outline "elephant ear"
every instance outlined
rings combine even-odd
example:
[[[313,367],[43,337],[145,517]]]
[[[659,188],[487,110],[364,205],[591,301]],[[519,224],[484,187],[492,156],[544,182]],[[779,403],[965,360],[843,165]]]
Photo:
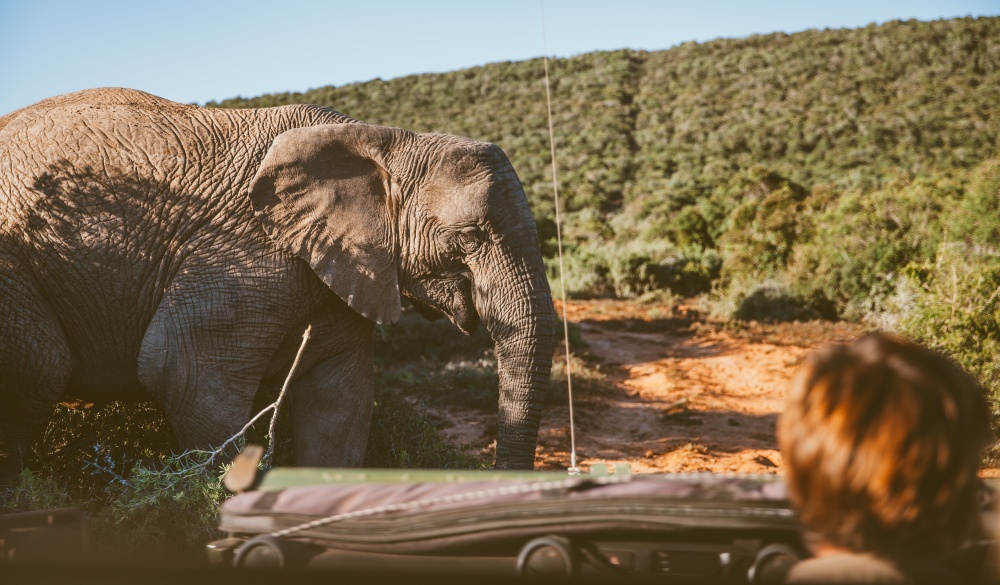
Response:
[[[275,138],[250,186],[249,195],[256,217],[270,238],[280,246],[307,262],[318,276],[355,311],[380,324],[394,323],[400,316],[400,299],[395,246],[390,195],[391,177],[379,161],[391,144],[394,129],[351,123],[298,128],[284,132]]]

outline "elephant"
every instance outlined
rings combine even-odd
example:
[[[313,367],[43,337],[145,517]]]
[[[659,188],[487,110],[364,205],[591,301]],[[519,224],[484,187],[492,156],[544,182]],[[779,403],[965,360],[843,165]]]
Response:
[[[263,384],[283,381],[308,323],[313,333],[287,392],[296,465],[332,467],[362,465],[373,407],[375,326],[398,320],[404,298],[427,319],[447,317],[466,334],[483,324],[494,342],[500,378],[495,468],[532,469],[544,391],[549,382],[554,341],[554,310],[534,220],[518,176],[500,147],[466,138],[371,125],[320,106],[296,105],[257,109],[216,109],[176,103],[133,89],[99,88],[53,97],[0,118],[0,417],[0,473],[10,475],[23,467],[24,452],[40,435],[56,403],[68,401],[151,400],[161,405],[181,449],[218,447],[250,421],[253,399]]]

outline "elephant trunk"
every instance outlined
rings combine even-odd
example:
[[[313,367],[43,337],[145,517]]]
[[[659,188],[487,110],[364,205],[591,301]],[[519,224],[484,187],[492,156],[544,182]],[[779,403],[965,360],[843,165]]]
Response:
[[[532,469],[543,400],[549,386],[554,342],[554,308],[533,224],[530,230],[525,230],[510,244],[504,245],[498,259],[501,269],[494,271],[488,283],[477,279],[477,288],[484,305],[479,308],[484,324],[494,340],[499,372],[499,401],[496,469]]]

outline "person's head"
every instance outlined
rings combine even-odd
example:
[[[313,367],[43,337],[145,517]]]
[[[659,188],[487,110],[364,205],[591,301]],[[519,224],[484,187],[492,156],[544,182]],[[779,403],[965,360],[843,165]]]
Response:
[[[859,552],[890,554],[936,554],[951,551],[975,524],[978,483],[976,476],[982,448],[989,439],[989,413],[982,388],[961,368],[943,356],[897,336],[875,332],[849,345],[835,346],[811,354],[795,374],[778,427],[790,495],[804,526],[827,544]]]

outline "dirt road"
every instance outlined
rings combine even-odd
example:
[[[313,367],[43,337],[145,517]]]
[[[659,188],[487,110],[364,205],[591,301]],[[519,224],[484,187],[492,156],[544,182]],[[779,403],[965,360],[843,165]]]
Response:
[[[860,326],[847,323],[812,322],[769,325],[714,322],[687,308],[622,301],[571,301],[567,319],[578,327],[584,346],[571,348],[575,355],[587,354],[588,368],[599,368],[610,382],[600,391],[577,391],[574,396],[578,465],[586,470],[591,464],[627,462],[635,472],[692,472],[777,473],[783,464],[777,448],[775,426],[794,369],[809,350],[821,345],[852,340],[865,330]],[[453,406],[431,411],[444,426],[442,436],[489,460],[496,431],[495,415]],[[536,455],[536,469],[567,469],[570,465],[569,413],[566,406],[549,404],[544,412]]]
[[[800,323],[769,326],[753,324],[741,327],[711,325],[685,309],[618,301],[577,301],[569,303],[568,321],[576,323],[592,357],[597,359],[614,383],[612,390],[597,396],[581,395],[575,401],[577,455],[582,468],[597,462],[628,462],[634,471],[774,473],[782,467],[776,443],[775,424],[783,404],[784,391],[797,364],[810,348],[830,342],[849,340],[863,332],[857,325],[822,323]],[[568,410],[564,407],[548,408],[543,421],[536,458],[536,468],[566,468],[569,463]]]

